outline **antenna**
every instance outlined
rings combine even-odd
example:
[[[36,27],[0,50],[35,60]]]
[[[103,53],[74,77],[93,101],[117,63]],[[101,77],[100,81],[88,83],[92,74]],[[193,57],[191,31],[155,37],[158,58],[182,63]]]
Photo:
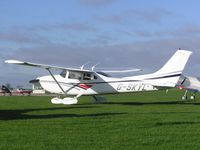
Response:
[[[100,64],[98,63],[96,64],[90,68],[92,69],[90,70],[94,71],[94,68],[98,65]]]
[[[90,63],[91,62],[87,62],[81,66],[80,69],[83,70],[86,65]]]

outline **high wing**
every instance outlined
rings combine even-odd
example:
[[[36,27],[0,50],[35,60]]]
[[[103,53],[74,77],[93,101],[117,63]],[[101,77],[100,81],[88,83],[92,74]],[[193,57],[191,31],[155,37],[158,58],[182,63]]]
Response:
[[[16,60],[6,60],[5,63],[20,65],[35,67],[37,67],[47,69],[55,69],[66,70],[80,72],[95,72],[93,71],[88,70],[81,68],[82,69],[78,68],[70,68],[55,66],[43,64],[34,63],[22,61]]]
[[[16,60],[6,60],[5,63],[20,65],[35,67],[37,67],[47,69],[53,69],[66,70],[70,71],[83,72],[87,72],[89,73],[96,72],[101,71],[99,72],[112,73],[124,73],[133,72],[142,71],[142,69],[134,68],[130,68],[125,70],[121,69],[115,70],[116,69],[112,70],[114,69],[106,70],[105,68],[102,70],[98,69],[97,71],[96,70],[91,70],[83,69],[83,67],[77,68],[69,68],[57,66],[48,65],[44,64],[33,63],[24,61]]]

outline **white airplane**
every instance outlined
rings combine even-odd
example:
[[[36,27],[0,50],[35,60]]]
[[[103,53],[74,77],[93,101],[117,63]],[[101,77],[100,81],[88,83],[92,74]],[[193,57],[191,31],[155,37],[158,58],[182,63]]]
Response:
[[[189,98],[190,100],[194,100],[195,98],[195,94],[198,92],[200,92],[200,77],[198,77],[186,76],[182,75],[179,80],[177,84],[177,87],[180,89],[184,89],[185,91],[184,95],[182,96],[182,100],[188,100],[188,97],[187,94],[189,90],[190,92],[191,90],[192,94]]]
[[[78,104],[78,98],[83,95],[92,95],[97,101],[100,98],[96,96],[100,94],[105,94],[110,93],[108,94],[120,93],[133,92],[150,91],[157,90],[165,88],[175,87],[190,56],[192,52],[185,50],[177,50],[175,53],[161,69],[156,72],[149,74],[133,76],[117,78],[109,76],[103,72],[98,72],[94,71],[94,67],[90,70],[85,70],[83,65],[80,69],[60,67],[48,65],[33,63],[15,60],[6,60],[5,63],[29,66],[34,67],[38,67],[46,69],[50,74],[49,76],[44,76],[36,78],[40,83],[43,89],[51,93],[55,93],[61,95],[61,94],[68,95],[74,95],[74,97],[67,97],[63,99],[56,97],[50,100],[54,104]],[[61,74],[54,75],[52,72],[52,69],[58,69],[62,70]]]

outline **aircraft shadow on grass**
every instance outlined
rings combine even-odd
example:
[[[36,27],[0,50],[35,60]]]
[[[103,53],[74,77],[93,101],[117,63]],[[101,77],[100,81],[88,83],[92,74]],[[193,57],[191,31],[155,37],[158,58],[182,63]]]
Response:
[[[157,122],[155,125],[155,127],[164,126],[168,126],[181,125],[189,125],[196,124],[200,124],[200,122],[190,121],[174,121],[170,122]]]
[[[169,126],[169,128],[173,126],[187,125],[191,125],[200,124],[200,122],[198,121],[191,121],[187,120],[189,121],[185,120],[181,120],[183,121],[172,121],[160,122],[156,122],[152,125],[138,127],[141,128],[155,128],[163,126]]]
[[[106,102],[103,104],[108,104],[115,105],[113,104],[120,105],[134,105],[132,106],[137,105],[177,105],[175,104],[180,105],[200,105],[200,103],[194,102],[190,102],[184,101],[186,102],[180,101],[165,101],[161,102]]]
[[[68,113],[64,114],[56,114],[27,114],[27,113],[35,111],[47,111],[62,110],[77,109],[82,109],[97,108],[101,106],[92,106],[74,105],[76,106],[65,108],[67,107],[62,107],[44,108],[24,109],[9,110],[9,109],[4,110],[0,110],[0,120],[18,120],[37,119],[46,119],[67,117],[91,117],[110,116],[127,114],[128,113],[120,113],[122,112],[116,113],[102,113],[84,114],[72,114]],[[106,102],[102,104],[121,105],[128,105],[132,106],[143,105],[177,105],[175,104],[182,105],[200,105],[200,103],[194,102],[184,103],[180,101],[169,101],[165,102]],[[171,124],[174,125],[179,124],[191,124],[194,122],[184,122],[182,123],[176,122],[173,124],[173,121]],[[159,126],[163,125],[167,125],[171,123],[159,123],[157,125]],[[184,113],[190,113],[188,112],[181,112]],[[162,113],[167,113],[165,112],[164,112]],[[177,113],[182,113],[180,112],[179,112]]]
[[[52,118],[73,117],[77,118],[82,117],[96,117],[105,116],[122,115],[127,113],[102,113],[84,114],[72,114],[68,113],[64,114],[35,114],[27,114],[28,112],[39,111],[44,111],[65,110],[73,109],[75,108],[80,109],[87,108],[85,109],[91,108],[95,108],[98,106],[83,106],[81,107],[68,107],[70,108],[63,107],[45,108],[28,109],[24,109],[8,110],[0,110],[0,120],[19,120],[36,119],[52,119]]]

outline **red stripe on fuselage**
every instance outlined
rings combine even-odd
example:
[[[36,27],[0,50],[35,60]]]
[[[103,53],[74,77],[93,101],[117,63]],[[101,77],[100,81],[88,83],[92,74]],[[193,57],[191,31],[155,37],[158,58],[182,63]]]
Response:
[[[87,90],[88,89],[92,87],[94,85],[86,84],[79,84],[79,88],[80,87]]]

